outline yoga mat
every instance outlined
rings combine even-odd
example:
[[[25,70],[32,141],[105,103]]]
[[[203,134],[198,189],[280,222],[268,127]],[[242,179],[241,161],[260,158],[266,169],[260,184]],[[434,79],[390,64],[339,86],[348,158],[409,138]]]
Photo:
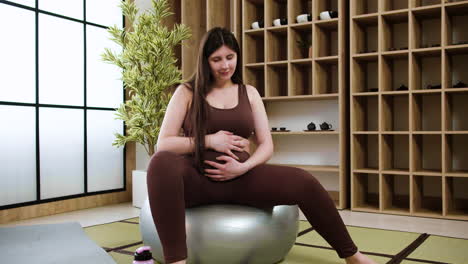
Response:
[[[0,227],[0,263],[23,263],[60,264],[64,263],[69,264],[116,264],[113,258],[87,236],[79,223],[63,223],[59,224],[36,225],[28,226]]]

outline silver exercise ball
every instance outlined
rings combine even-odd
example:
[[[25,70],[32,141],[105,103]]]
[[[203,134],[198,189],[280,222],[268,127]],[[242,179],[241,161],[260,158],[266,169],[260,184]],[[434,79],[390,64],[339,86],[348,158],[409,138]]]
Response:
[[[190,208],[186,209],[186,227],[188,254],[187,263],[216,264],[237,264],[241,263],[256,264],[270,264],[280,262],[286,255],[292,247],[296,239],[299,226],[299,211],[297,206],[280,205],[269,209],[260,209],[248,206],[220,204]],[[151,247],[153,256],[157,261],[164,263],[162,248],[153,220],[147,199],[140,211],[140,227],[144,244]]]

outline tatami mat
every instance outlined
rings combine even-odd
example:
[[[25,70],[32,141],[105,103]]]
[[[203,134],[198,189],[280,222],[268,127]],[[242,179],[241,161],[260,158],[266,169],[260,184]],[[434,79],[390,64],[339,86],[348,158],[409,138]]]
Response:
[[[360,251],[366,254],[378,263],[429,264],[468,264],[468,240],[436,236],[429,236],[425,234],[348,226],[349,233],[358,246]],[[102,225],[93,226],[85,228],[86,234],[109,253],[117,263],[128,264],[133,260],[133,253],[138,247],[143,246],[139,228],[139,217]],[[294,246],[281,264],[343,264],[344,262],[329,245],[310,225],[307,221],[299,221],[299,235]]]

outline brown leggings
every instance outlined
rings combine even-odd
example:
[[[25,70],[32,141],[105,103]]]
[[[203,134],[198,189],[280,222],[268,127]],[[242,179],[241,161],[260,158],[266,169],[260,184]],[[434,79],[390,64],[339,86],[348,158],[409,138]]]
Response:
[[[168,151],[158,151],[153,156],[148,167],[147,180],[150,206],[156,228],[162,244],[166,263],[176,262],[187,258],[187,252],[185,226],[185,208],[193,207],[198,205],[220,203],[231,203],[249,205],[255,207],[262,207],[278,205],[293,205],[297,204],[315,230],[336,250],[340,258],[352,256],[357,250],[335,206],[328,193],[312,175],[304,170],[292,167],[263,164],[255,167],[243,175],[233,180],[221,182],[212,181],[207,177],[198,173],[189,156],[176,154]]]

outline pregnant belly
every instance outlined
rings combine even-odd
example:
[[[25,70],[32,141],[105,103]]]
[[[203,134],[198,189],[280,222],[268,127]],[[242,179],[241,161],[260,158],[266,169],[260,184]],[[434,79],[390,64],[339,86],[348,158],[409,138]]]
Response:
[[[223,160],[217,160],[216,158],[220,156],[229,156],[229,155],[225,153],[219,152],[212,150],[206,150],[204,153],[204,159],[207,160],[212,161],[223,164],[226,162]],[[244,151],[241,152],[235,151],[232,152],[239,158],[238,162],[245,162],[250,156],[250,154],[248,152]]]

